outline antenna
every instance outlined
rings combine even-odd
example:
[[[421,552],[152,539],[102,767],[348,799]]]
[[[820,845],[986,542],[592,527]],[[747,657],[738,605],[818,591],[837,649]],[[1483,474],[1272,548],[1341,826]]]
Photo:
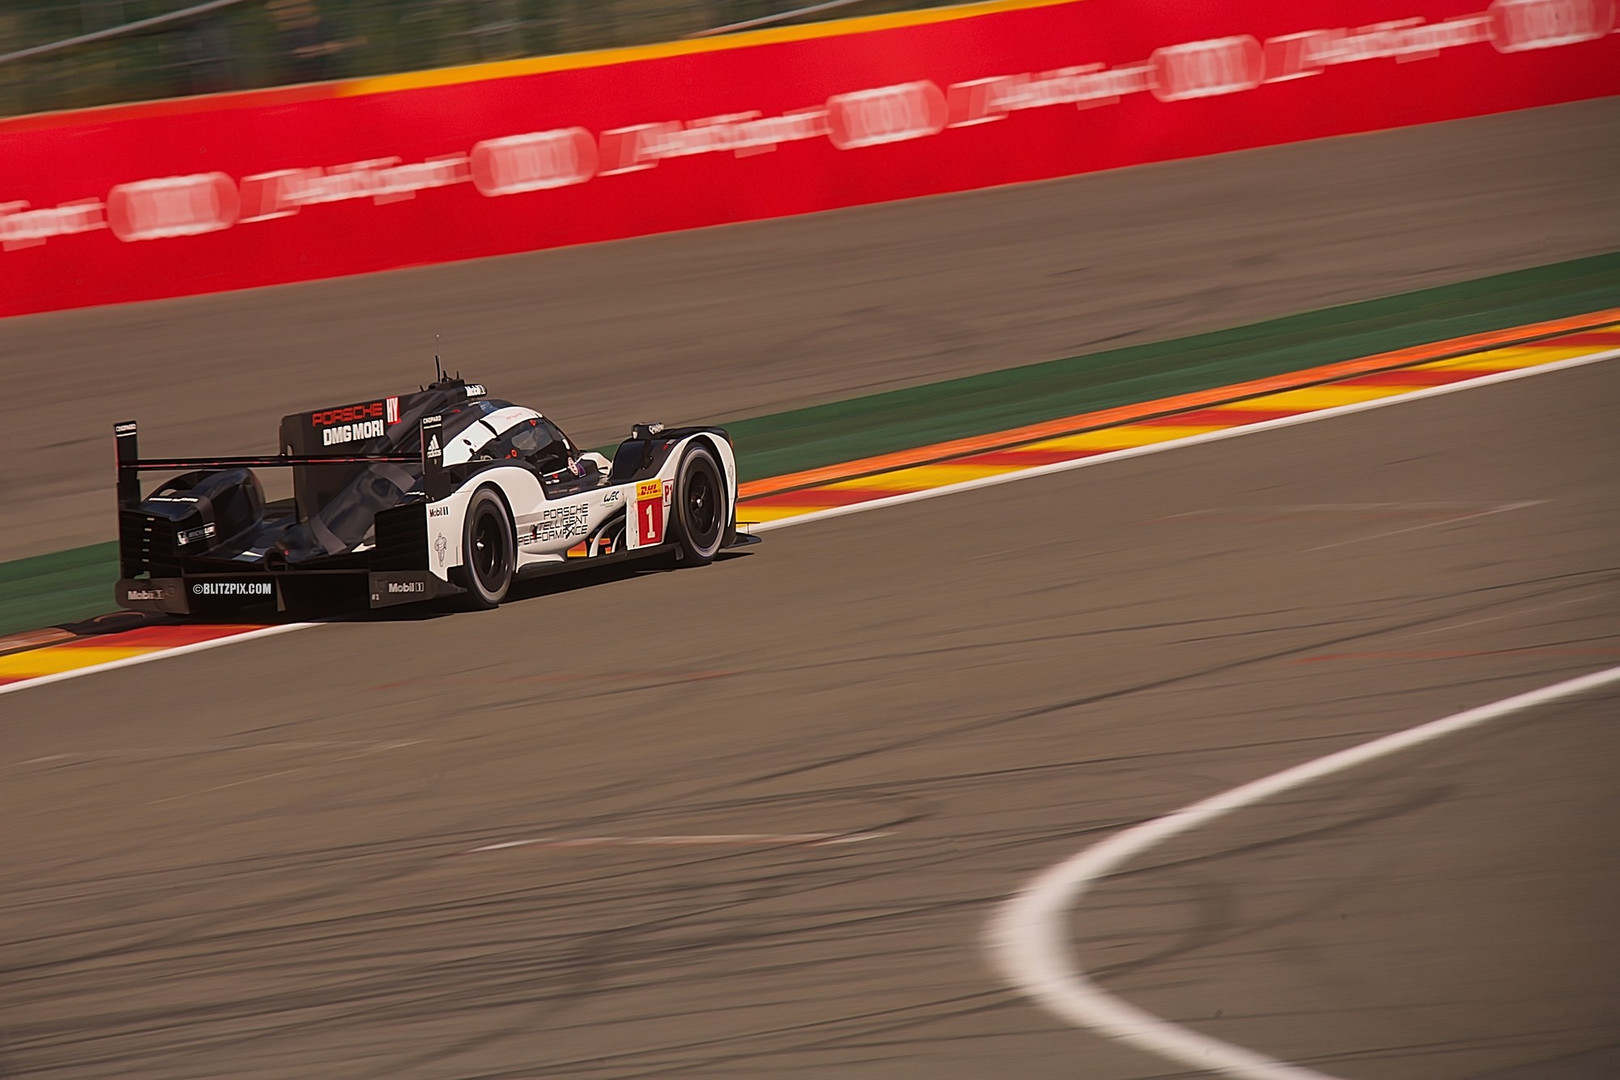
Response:
[[[439,350],[440,344],[440,334],[435,334],[435,382],[443,381],[444,375],[440,360]]]

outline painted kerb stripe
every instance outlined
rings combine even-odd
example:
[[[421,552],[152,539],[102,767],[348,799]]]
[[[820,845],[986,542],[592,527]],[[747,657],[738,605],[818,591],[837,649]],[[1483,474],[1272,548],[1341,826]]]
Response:
[[[1495,378],[1505,372],[1532,370],[1568,361],[1604,358],[1620,346],[1620,326],[1610,326],[1387,370],[1373,367],[1364,374],[1322,383],[1309,379],[1263,382],[1284,387],[1271,393],[1241,395],[1237,386],[1176,398],[1184,411],[1167,413],[1164,401],[1019,429],[1024,434],[1047,429],[1067,433],[1018,443],[1011,432],[965,440],[745,486],[740,515],[764,527],[781,520],[883,502],[898,496],[957,490],[958,486],[1031,470],[1058,471],[1081,461],[1231,435],[1240,430],[1263,430],[1300,417],[1356,405],[1430,393]],[[1085,426],[1100,415],[1143,417],[1132,422]],[[795,483],[812,476],[817,482],[795,487]],[[874,461],[883,461],[888,468],[872,471]]]

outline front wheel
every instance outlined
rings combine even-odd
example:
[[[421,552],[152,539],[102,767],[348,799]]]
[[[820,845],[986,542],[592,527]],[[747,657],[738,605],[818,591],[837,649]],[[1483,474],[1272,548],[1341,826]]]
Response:
[[[510,589],[515,571],[515,541],[511,517],[503,501],[491,488],[482,488],[475,494],[468,505],[463,532],[463,564],[460,576],[465,589],[467,606],[476,609],[490,609],[500,604]]]
[[[673,529],[678,547],[678,557],[683,564],[702,565],[712,562],[722,545],[729,522],[726,490],[720,469],[709,449],[695,444],[687,450],[677,471],[673,507]]]

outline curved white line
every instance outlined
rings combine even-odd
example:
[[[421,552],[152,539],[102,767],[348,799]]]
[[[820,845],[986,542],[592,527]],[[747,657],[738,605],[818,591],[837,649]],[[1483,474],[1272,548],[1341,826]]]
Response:
[[[1192,1068],[1246,1080],[1334,1080],[1325,1074],[1282,1062],[1184,1028],[1112,996],[1088,979],[1068,939],[1068,914],[1091,886],[1135,856],[1166,840],[1242,808],[1332,774],[1495,719],[1620,681],[1620,665],[1449,716],[1296,766],[1130,828],[1046,870],[998,909],[989,929],[989,947],[996,966],[1014,987],[1066,1021]]]

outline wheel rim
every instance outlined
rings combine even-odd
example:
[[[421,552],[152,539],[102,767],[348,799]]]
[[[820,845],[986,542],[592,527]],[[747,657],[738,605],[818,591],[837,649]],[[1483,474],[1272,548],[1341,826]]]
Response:
[[[706,549],[718,535],[720,512],[718,492],[712,473],[706,468],[693,469],[687,480],[685,501],[692,542],[701,549]]]
[[[498,518],[493,512],[485,511],[479,515],[474,529],[472,558],[475,575],[486,589],[493,592],[500,587],[505,568],[504,539]]]

